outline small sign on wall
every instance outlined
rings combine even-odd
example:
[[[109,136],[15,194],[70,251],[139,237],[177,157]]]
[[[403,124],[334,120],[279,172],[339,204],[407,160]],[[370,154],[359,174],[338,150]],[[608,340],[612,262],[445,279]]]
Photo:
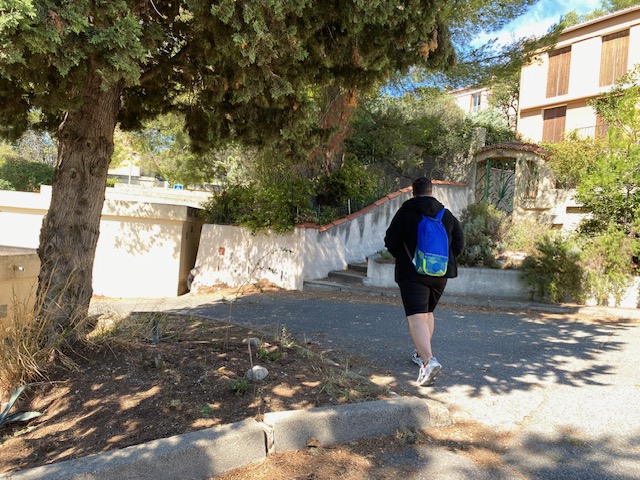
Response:
[[[173,187],[173,189],[178,190],[183,190],[183,185],[181,184],[174,184]]]

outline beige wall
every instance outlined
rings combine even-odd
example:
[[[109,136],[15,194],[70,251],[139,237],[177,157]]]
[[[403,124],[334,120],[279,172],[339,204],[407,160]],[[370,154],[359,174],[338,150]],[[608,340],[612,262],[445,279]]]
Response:
[[[452,91],[449,93],[455,99],[458,106],[466,113],[472,113],[472,96],[476,94],[481,94],[480,103],[480,107],[477,111],[489,108],[489,97],[490,91],[486,88],[469,88],[467,89],[463,89]]]
[[[114,200],[107,198],[103,207],[99,240],[97,246],[93,274],[93,284],[94,294],[112,297],[148,297],[155,298],[176,296],[187,292],[187,278],[195,260],[200,236],[202,221],[196,217],[196,210],[186,206],[154,203],[141,197],[138,201]],[[50,203],[50,187],[43,187],[41,194],[0,191],[0,246],[37,248],[42,219]]]
[[[567,106],[566,126],[565,131],[596,126],[596,119],[594,111],[586,105],[587,100],[610,90],[611,86],[599,87],[599,77],[602,36],[626,29],[630,29],[628,64],[629,70],[640,62],[640,7],[635,7],[612,15],[567,29],[560,37],[556,49],[571,45],[571,58],[568,94],[546,98],[546,90],[548,70],[548,54],[540,54],[531,64],[524,66],[521,72],[521,82],[517,130],[525,141],[536,142],[542,141],[542,131],[543,113],[545,109],[561,106]]]
[[[15,309],[22,309],[26,312],[32,312],[40,263],[35,251],[28,249],[0,247],[0,339],[3,335],[2,331]]]

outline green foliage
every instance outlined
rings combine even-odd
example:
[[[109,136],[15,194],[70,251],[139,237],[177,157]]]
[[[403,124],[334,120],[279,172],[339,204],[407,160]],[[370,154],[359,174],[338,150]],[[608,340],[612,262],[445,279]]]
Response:
[[[558,178],[566,184],[576,186],[575,198],[589,214],[579,227],[580,243],[584,251],[583,263],[586,273],[585,292],[594,297],[598,303],[607,304],[611,296],[617,303],[638,268],[640,213],[640,112],[637,107],[640,100],[639,85],[640,67],[637,67],[619,80],[611,91],[589,103],[608,126],[606,140],[581,140],[574,135],[559,144],[547,146],[551,153],[549,164]]]
[[[243,395],[250,391],[251,387],[251,384],[248,378],[244,377],[238,377],[240,378],[233,379],[230,383],[230,390],[239,396]]]
[[[265,348],[260,348],[258,352],[258,356],[263,360],[267,360],[273,362],[277,361],[278,360],[282,357],[282,351],[278,348],[272,351],[270,351]]]
[[[565,28],[595,19],[622,9],[628,8],[639,4],[638,0],[602,0],[600,8],[597,8],[590,12],[583,15],[579,15],[574,11],[569,12],[563,17],[562,26]]]
[[[491,92],[489,99],[489,106],[493,109],[499,112],[503,120],[509,128],[515,131],[519,98],[520,86],[520,69],[511,72],[502,77],[493,77],[489,85]]]
[[[208,418],[212,417],[215,412],[215,408],[210,404],[206,404],[201,407],[200,412],[200,416],[203,418]]]
[[[591,218],[582,227],[583,231],[590,233],[605,231],[611,221],[629,235],[633,224],[640,213],[640,145],[638,141],[640,137],[640,111],[637,107],[640,97],[639,87],[640,67],[638,67],[619,80],[612,90],[591,103],[595,110],[609,125],[606,141],[603,146],[595,151],[595,155],[578,175],[576,199],[591,213]]]
[[[54,171],[54,167],[48,164],[37,162],[28,161],[15,157],[6,157],[0,160],[0,180],[4,180],[11,188],[7,189],[28,192],[33,192],[38,191],[41,185],[51,185]]]
[[[29,412],[18,412],[11,414],[8,413],[14,406],[20,395],[28,388],[41,384],[43,382],[38,382],[36,383],[30,383],[22,386],[15,390],[9,399],[5,409],[0,414],[0,429],[10,423],[17,422],[24,422],[43,415],[42,413],[33,411]]]
[[[496,252],[497,248],[505,234],[508,223],[506,214],[487,202],[480,202],[469,206],[462,212],[461,221],[465,242],[465,247],[458,259],[459,265],[482,267],[497,268]]]
[[[226,150],[209,150],[197,153],[193,152],[190,147],[191,140],[185,126],[185,118],[183,114],[169,113],[157,117],[144,123],[142,129],[133,133],[123,135],[121,143],[124,152],[128,151],[125,146],[129,145],[129,151],[135,151],[143,170],[159,176],[173,184],[178,183],[185,185],[207,183],[222,175],[223,160]]]
[[[456,165],[451,165],[451,159],[457,155],[466,155],[469,151],[470,140],[464,114],[449,95],[435,88],[421,88],[409,94],[396,98],[384,97],[367,100],[358,106],[349,136],[345,142],[345,151],[356,156],[361,163],[368,165],[378,165],[382,172],[382,177],[391,179],[394,187],[403,186],[408,179],[427,174],[435,178],[445,178],[455,180],[449,170],[455,170]]]
[[[15,144],[15,151],[18,156],[30,161],[54,165],[56,158],[56,143],[48,132],[39,132],[32,130],[28,130],[19,138]]]
[[[241,137],[247,139],[274,138],[306,114],[304,98],[309,86],[339,85],[345,88],[367,88],[383,80],[389,72],[404,71],[416,63],[428,63],[438,69],[452,63],[455,56],[448,32],[447,13],[424,1],[402,7],[380,0],[336,5],[298,0],[252,0],[241,2],[175,1],[161,5],[147,4],[143,9],[131,2],[61,2],[44,0],[37,3],[21,0],[0,6],[3,61],[0,67],[0,99],[5,107],[0,113],[3,132],[15,136],[27,127],[26,116],[33,107],[43,110],[42,124],[52,127],[62,112],[75,109],[81,103],[85,82],[97,76],[103,90],[113,87],[124,89],[120,118],[123,128],[137,130],[144,121],[169,110],[186,112],[187,129],[197,146],[211,145],[222,139]]]
[[[277,232],[283,232],[290,231],[299,219],[302,212],[311,211],[309,186],[303,182],[284,179],[279,183],[273,183],[263,186],[252,183],[248,185],[233,185],[214,195],[202,206],[204,220],[210,223],[223,224],[242,225],[256,231],[267,229],[271,229]]]
[[[374,176],[370,174],[366,167],[350,156],[346,160],[341,167],[332,172],[328,175],[320,178],[318,185],[316,189],[318,201],[321,205],[342,206],[349,200],[353,201],[359,204],[372,200],[377,195],[377,180]]]
[[[598,159],[605,155],[607,147],[607,142],[603,140],[591,138],[579,138],[576,133],[572,131],[562,142],[544,144],[544,148],[549,152],[547,155],[547,164],[551,169],[555,175],[558,186],[566,188],[575,188],[578,183],[590,172],[597,167]]]
[[[506,230],[505,235],[498,246],[499,251],[521,252],[527,255],[533,255],[536,251],[536,245],[543,237],[551,232],[551,227],[547,227],[539,222],[532,220],[521,219],[516,222],[511,222]]]
[[[610,296],[618,305],[627,288],[633,282],[633,276],[638,273],[637,259],[640,254],[640,238],[628,236],[612,222],[607,229],[596,236],[583,239],[584,245],[583,265],[587,273],[586,289],[589,295],[593,297],[599,305],[608,305]]]
[[[15,190],[15,187],[8,181],[0,178],[0,190]]]
[[[392,261],[390,260],[394,260],[394,258],[392,254],[387,250],[381,250],[377,252],[375,252],[379,255],[380,259]]]
[[[544,300],[549,300],[553,302],[563,302],[568,298],[581,302],[584,298],[583,288],[584,272],[580,264],[581,256],[580,250],[559,235],[550,234],[543,237],[536,245],[537,251],[534,255],[527,257],[524,261],[521,268],[523,281],[530,291],[533,299]]]
[[[503,115],[498,111],[494,109],[484,109],[476,113],[469,115],[466,120],[465,138],[470,138],[473,129],[481,127],[486,129],[486,145],[498,144],[501,143],[515,141],[517,137],[516,133],[510,128]]]
[[[286,165],[271,165],[270,170],[266,168],[268,164],[263,162],[256,168],[257,178],[247,183],[227,185],[203,204],[203,217],[208,223],[240,225],[247,227],[254,231],[269,229],[279,232],[290,231],[296,223],[311,222],[326,223],[347,215],[346,206],[350,200],[353,211],[363,207],[378,197],[377,175],[371,173],[373,169],[366,167],[353,158],[347,158],[343,165],[331,173],[316,180],[295,177],[295,172],[286,172]],[[319,211],[315,208],[317,202]]]

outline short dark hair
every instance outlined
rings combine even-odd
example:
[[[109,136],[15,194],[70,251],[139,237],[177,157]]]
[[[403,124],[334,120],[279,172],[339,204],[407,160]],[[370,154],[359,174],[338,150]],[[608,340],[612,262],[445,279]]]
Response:
[[[432,191],[432,182],[429,178],[425,177],[422,177],[415,179],[412,185],[413,191],[413,196],[420,196],[431,195]]]

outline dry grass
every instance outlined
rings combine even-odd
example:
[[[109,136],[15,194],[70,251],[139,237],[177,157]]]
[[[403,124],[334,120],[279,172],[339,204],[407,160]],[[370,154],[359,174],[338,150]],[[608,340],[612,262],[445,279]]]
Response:
[[[3,324],[0,333],[0,395],[5,396],[20,386],[38,380],[47,380],[47,370],[54,360],[70,369],[75,366],[63,352],[62,348],[70,337],[81,338],[89,323],[89,318],[73,319],[67,324],[71,326],[63,331],[56,327],[53,316],[45,311],[43,298],[36,300],[35,307],[29,300],[36,295],[32,290],[26,299],[20,298],[14,292],[12,297],[10,314]],[[61,289],[62,293],[69,286],[65,286]]]

